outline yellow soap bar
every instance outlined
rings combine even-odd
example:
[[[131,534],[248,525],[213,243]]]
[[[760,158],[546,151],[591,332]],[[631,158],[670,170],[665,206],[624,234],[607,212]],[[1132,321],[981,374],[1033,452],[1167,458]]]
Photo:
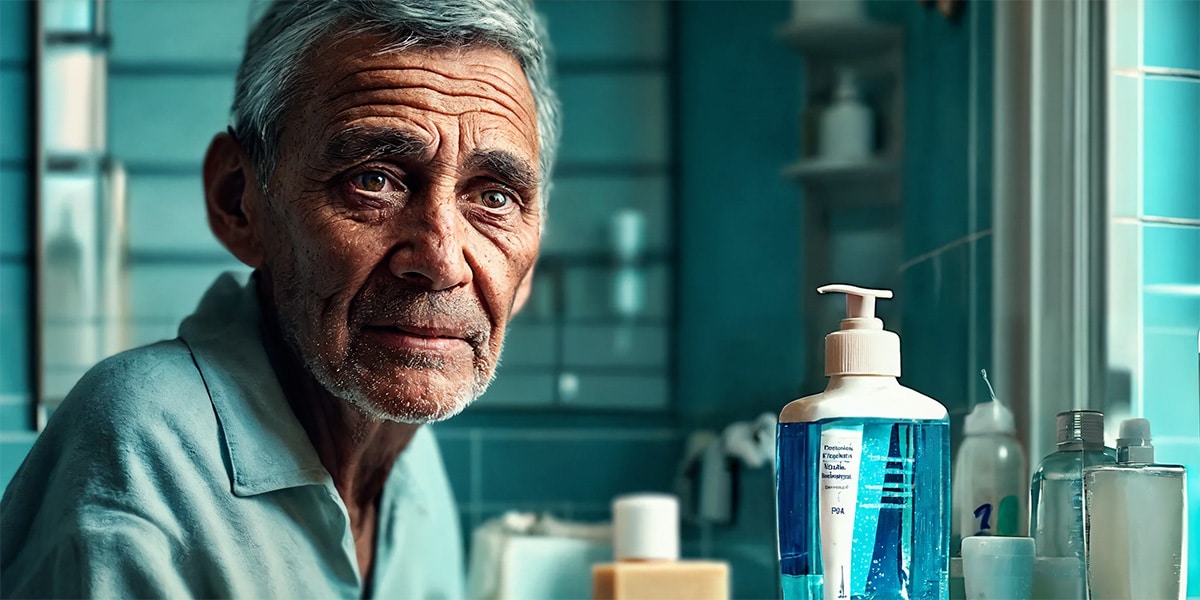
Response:
[[[713,561],[646,561],[599,564],[593,567],[593,600],[729,600],[729,573],[727,564]]]

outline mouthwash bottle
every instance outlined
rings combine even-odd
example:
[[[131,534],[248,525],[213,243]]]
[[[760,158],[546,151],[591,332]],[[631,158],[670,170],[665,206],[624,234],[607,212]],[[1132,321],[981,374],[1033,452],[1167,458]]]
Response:
[[[947,599],[950,532],[950,465],[948,416],[943,404],[899,384],[900,366],[899,337],[875,317],[875,299],[892,297],[891,291],[866,289],[845,285],[829,285],[818,289],[819,293],[836,292],[847,294],[847,318],[841,321],[840,329],[826,336],[826,374],[830,379],[825,392],[790,402],[780,414],[777,439],[777,522],[782,591],[785,600],[884,599]]]
[[[1071,410],[1056,415],[1057,450],[1043,458],[1031,480],[1030,519],[1030,534],[1034,537],[1037,557],[1055,559],[1056,571],[1051,574],[1034,573],[1034,597],[1049,597],[1064,597],[1065,591],[1043,592],[1050,589],[1069,591],[1070,598],[1082,598],[1085,594],[1084,507],[1083,472],[1086,467],[1115,464],[1115,452],[1104,446],[1104,413],[1092,410]]]

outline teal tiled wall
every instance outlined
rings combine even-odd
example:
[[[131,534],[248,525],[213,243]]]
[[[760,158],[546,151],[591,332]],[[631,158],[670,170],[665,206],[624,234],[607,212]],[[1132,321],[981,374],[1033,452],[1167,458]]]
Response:
[[[28,348],[30,343],[30,296],[32,256],[28,232],[32,190],[29,179],[31,146],[28,117],[32,77],[30,53],[31,2],[20,0],[0,2],[0,485],[6,485],[24,457],[33,440],[30,404],[32,385]]]
[[[1119,184],[1111,191],[1113,211],[1110,237],[1117,253],[1109,258],[1113,267],[1129,274],[1129,288],[1121,293],[1118,318],[1130,324],[1110,344],[1110,353],[1120,349],[1119,366],[1134,372],[1131,413],[1151,420],[1158,462],[1183,464],[1189,469],[1189,597],[1200,597],[1200,363],[1200,137],[1200,0],[1130,0],[1123,5],[1125,18],[1114,25],[1119,48],[1111,81],[1113,113],[1111,138],[1118,147],[1110,154],[1109,167]]]
[[[896,296],[900,306],[899,331],[902,342],[902,382],[942,402],[950,412],[953,444],[957,448],[963,417],[985,392],[978,370],[991,367],[992,179],[992,117],[993,5],[989,2],[962,3],[960,13],[950,20],[932,7],[892,2],[873,2],[868,5],[876,16],[905,26],[905,126],[902,216],[904,245],[900,288]],[[1003,374],[990,373],[1003,395]]]

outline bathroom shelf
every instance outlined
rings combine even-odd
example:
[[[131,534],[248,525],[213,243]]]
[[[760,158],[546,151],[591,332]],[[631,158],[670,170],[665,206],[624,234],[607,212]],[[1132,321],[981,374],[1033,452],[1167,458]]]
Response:
[[[803,53],[814,56],[835,57],[845,58],[868,55],[882,52],[897,46],[902,40],[902,29],[896,26],[872,21],[847,21],[793,21],[780,26],[777,31],[778,37]]]
[[[886,183],[893,182],[899,173],[899,165],[894,161],[883,159],[877,159],[864,162],[834,162],[817,159],[808,159],[796,162],[784,168],[783,175],[801,182],[823,185]]]

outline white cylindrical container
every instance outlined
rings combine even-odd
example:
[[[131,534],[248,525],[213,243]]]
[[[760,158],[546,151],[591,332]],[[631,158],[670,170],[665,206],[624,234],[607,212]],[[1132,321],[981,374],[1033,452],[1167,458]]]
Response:
[[[990,401],[979,403],[965,419],[964,426],[965,436],[955,457],[952,504],[952,539],[957,540],[972,536],[1025,536],[1028,532],[1028,481],[1024,451],[1015,436],[1015,425],[1012,413],[994,398]],[[957,551],[957,545],[952,543],[952,551]]]
[[[1028,537],[1007,537],[971,536],[962,541],[963,571],[966,600],[988,600],[995,599],[1018,600],[1030,600],[1032,592],[1033,572],[1035,548],[1033,539]]]
[[[674,561],[679,559],[679,511],[678,500],[673,496],[665,494],[632,494],[616,498],[613,503],[613,520],[614,554],[616,560],[665,560]]]

